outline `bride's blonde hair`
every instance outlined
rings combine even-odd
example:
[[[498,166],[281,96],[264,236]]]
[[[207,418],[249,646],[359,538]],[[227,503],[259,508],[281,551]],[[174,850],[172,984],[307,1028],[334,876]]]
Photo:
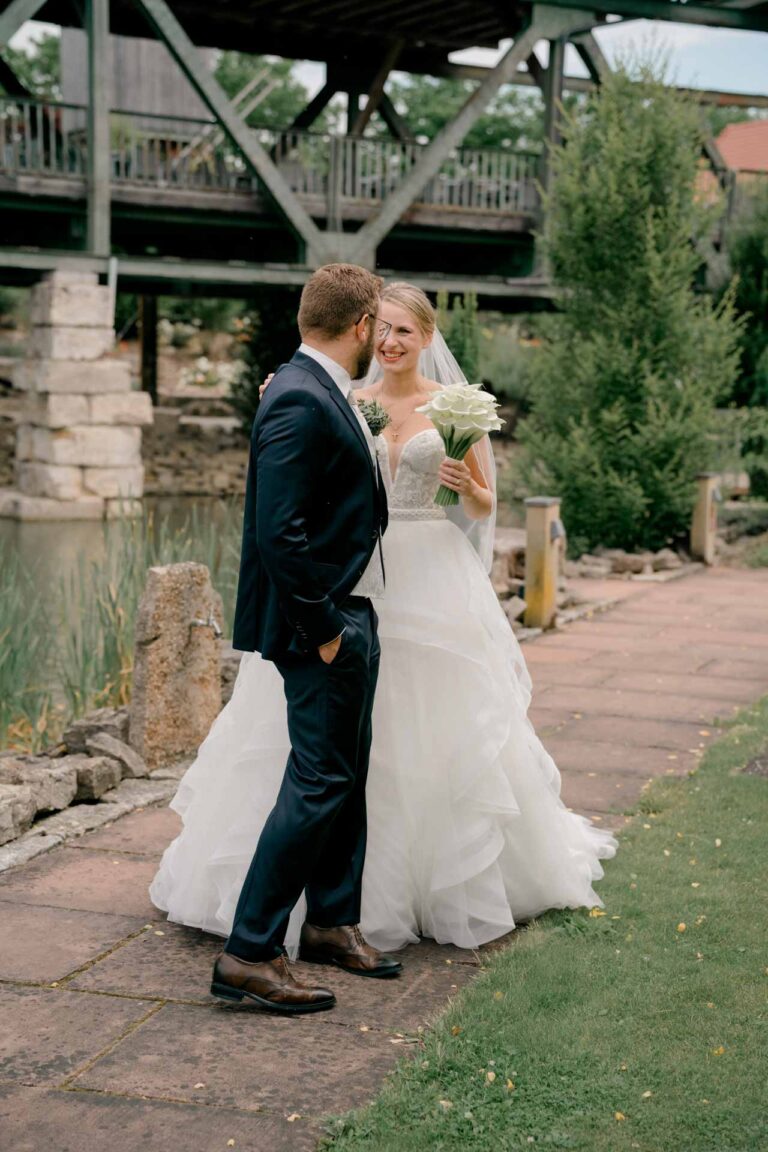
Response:
[[[380,294],[380,299],[397,304],[405,308],[414,318],[424,335],[430,337],[434,334],[436,326],[436,311],[424,292],[419,288],[407,282],[393,282],[384,286]]]

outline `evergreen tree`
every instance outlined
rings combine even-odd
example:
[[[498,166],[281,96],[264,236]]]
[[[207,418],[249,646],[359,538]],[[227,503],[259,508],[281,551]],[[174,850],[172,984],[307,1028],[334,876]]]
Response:
[[[454,297],[451,305],[447,291],[440,291],[437,297],[437,320],[439,329],[468,381],[476,383],[479,379],[480,343],[477,297],[475,293],[469,292]]]
[[[688,531],[697,473],[707,468],[715,403],[732,389],[736,369],[738,332],[729,296],[717,308],[693,287],[700,266],[693,242],[710,224],[694,194],[701,125],[695,105],[666,87],[648,66],[631,75],[624,69],[609,75],[580,118],[565,122],[566,146],[553,155],[555,179],[548,207],[547,253],[563,309],[542,326],[543,343],[532,369],[531,414],[521,427],[523,476],[530,491],[559,495],[573,553],[599,544],[629,548],[661,546]]]
[[[733,398],[737,404],[768,405],[768,185],[758,184],[750,195],[746,196],[742,209],[734,223],[728,241],[728,252],[732,269],[736,277],[734,301],[737,312],[745,318],[741,346],[741,373]]]
[[[240,419],[244,432],[250,433],[259,402],[259,388],[266,376],[291,357],[297,346],[297,330],[296,323],[300,294],[300,288],[264,286],[256,291],[250,302],[247,313],[235,325],[241,347],[241,354],[246,367],[239,381],[232,385],[230,400]]]

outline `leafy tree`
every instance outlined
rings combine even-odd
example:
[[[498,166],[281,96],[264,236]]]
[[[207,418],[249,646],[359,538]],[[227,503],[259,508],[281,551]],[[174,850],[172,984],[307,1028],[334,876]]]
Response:
[[[267,80],[276,80],[277,84],[261,103],[247,117],[248,125],[278,129],[286,129],[308,103],[308,93],[304,86],[293,74],[294,62],[289,60],[270,58],[228,50],[221,53],[215,71],[215,77],[231,100],[259,73],[265,72]]]
[[[3,47],[2,57],[32,96],[45,100],[61,100],[60,77],[60,38],[58,34],[44,32],[22,48]]]
[[[235,322],[235,331],[241,347],[241,355],[246,367],[239,381],[232,386],[230,400],[240,419],[244,431],[249,434],[259,403],[259,388],[267,374],[274,371],[278,365],[289,359],[297,345],[296,318],[301,290],[293,287],[264,287],[256,290],[245,315]]]
[[[505,85],[499,92],[464,140],[463,146],[469,148],[485,148],[540,149],[543,132],[543,104],[539,93]],[[398,76],[390,81],[387,88],[388,94],[416,137],[426,142],[432,139],[456,114],[477,85],[472,82],[414,75]]]
[[[530,417],[521,425],[522,469],[528,488],[560,495],[573,552],[599,544],[629,548],[660,546],[687,532],[694,498],[694,475],[707,467],[710,448],[709,433],[717,400],[732,389],[737,363],[738,329],[728,295],[717,306],[693,289],[699,264],[693,241],[709,225],[694,195],[700,142],[700,118],[694,104],[665,86],[651,67],[642,65],[631,74],[624,67],[609,76],[580,119],[566,122],[566,146],[553,156],[555,181],[548,205],[547,252],[563,311],[540,326],[543,342],[533,364]]]

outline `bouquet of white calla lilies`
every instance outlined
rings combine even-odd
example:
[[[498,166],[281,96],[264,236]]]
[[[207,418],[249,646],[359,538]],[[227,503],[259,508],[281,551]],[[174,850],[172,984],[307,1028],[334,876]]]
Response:
[[[452,459],[463,460],[472,446],[488,433],[500,429],[504,422],[497,415],[498,402],[491,394],[483,391],[483,385],[460,382],[445,386],[435,393],[427,403],[415,410],[429,417],[443,440],[447,456]],[[451,506],[459,503],[459,494],[441,484],[436,494],[435,503],[441,506]]]

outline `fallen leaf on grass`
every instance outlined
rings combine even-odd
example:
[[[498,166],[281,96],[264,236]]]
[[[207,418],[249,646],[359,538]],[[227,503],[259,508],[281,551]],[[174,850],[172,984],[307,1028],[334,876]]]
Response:
[[[486,1074],[486,1081],[489,1083],[493,1083],[496,1078],[496,1073],[493,1071],[488,1071]]]
[[[682,933],[686,931],[687,926],[684,922],[680,922],[676,929],[678,933]]]
[[[722,1056],[725,1052],[725,1047],[722,1045],[712,1050],[712,1055],[717,1056]]]
[[[606,912],[598,907],[594,907],[589,910],[589,918],[595,918],[604,917],[606,914]]]
[[[720,848],[722,844],[722,842],[720,838],[716,838],[715,841],[715,847]]]
[[[649,1090],[642,1093],[642,1098],[645,1099],[651,1098],[653,1094],[652,1091]]]
[[[462,1033],[462,1029],[458,1025],[454,1025],[451,1029],[451,1036],[457,1036]]]
[[[301,1114],[293,1113],[286,1117],[288,1123],[292,1123],[301,1118]]]
[[[453,1103],[449,1100],[445,1099],[446,1100],[439,1100],[439,1105],[446,1111],[453,1107]]]
[[[507,1079],[506,1083],[506,1087],[508,1091],[512,1091],[515,1090],[515,1086],[514,1082],[510,1079]]]
[[[620,1122],[626,1120],[626,1115],[619,1111],[614,1112],[614,1119]]]

